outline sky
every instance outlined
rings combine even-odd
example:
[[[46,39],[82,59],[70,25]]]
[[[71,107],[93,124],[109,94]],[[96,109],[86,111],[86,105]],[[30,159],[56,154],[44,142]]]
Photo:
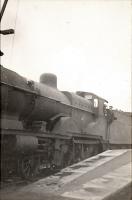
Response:
[[[65,90],[73,92],[78,91],[87,91],[92,92],[108,100],[110,105],[117,109],[125,111],[131,111],[131,39],[132,29],[131,24],[132,20],[131,11],[131,1],[127,0],[45,0],[9,0],[7,7],[2,20],[2,29],[15,28],[15,35],[1,36],[1,48],[5,55],[2,58],[1,62],[3,66],[14,71],[27,78],[35,81],[39,81],[39,78],[42,73],[48,72],[56,74],[58,79],[58,89]]]

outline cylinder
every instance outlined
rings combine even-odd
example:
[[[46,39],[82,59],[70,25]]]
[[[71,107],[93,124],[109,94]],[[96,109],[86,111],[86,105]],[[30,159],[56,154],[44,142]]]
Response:
[[[16,138],[16,150],[17,152],[26,153],[33,152],[37,150],[38,144],[38,139],[36,137],[32,136],[23,136],[17,135]]]

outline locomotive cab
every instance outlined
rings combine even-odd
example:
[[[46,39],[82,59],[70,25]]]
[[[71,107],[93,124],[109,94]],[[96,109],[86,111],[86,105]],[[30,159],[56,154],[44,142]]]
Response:
[[[93,93],[80,91],[77,91],[76,94],[88,100],[89,101],[91,101],[93,106],[93,110],[95,117],[101,116],[105,116],[106,114],[107,105],[108,101],[98,96]]]

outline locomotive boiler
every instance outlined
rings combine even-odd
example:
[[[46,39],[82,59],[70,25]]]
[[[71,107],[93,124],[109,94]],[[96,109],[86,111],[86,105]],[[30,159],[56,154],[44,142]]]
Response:
[[[73,93],[66,91],[59,91],[57,88],[57,77],[53,74],[41,74],[39,83],[29,80],[12,71],[1,66],[1,113],[1,134],[2,156],[2,168],[6,174],[16,172],[20,175],[26,178],[37,173],[40,168],[55,167],[64,167],[72,163],[96,154],[108,148],[109,128],[110,125],[114,119],[114,116],[112,110],[108,110],[105,106],[107,102],[106,100],[92,93],[80,91]]]

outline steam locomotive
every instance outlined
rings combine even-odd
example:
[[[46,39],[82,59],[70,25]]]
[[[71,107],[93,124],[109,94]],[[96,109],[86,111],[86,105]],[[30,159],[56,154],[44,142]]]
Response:
[[[61,168],[83,159],[99,153],[109,148],[110,144],[114,148],[123,146],[124,147],[132,148],[131,137],[131,120],[132,114],[123,115],[117,112],[116,113],[121,119],[118,123],[114,123],[115,117],[112,108],[108,109],[106,100],[90,92],[78,91],[74,93],[58,90],[57,85],[57,77],[53,74],[42,74],[40,77],[40,83],[29,80],[10,70],[0,66],[1,70],[1,141],[1,172],[6,176],[15,173],[24,178],[29,178],[38,174],[40,169],[55,168]],[[0,34],[6,35],[15,33],[13,29],[6,30],[1,30]],[[0,22],[6,7],[7,0],[5,0],[0,14]],[[111,127],[113,135],[109,132]],[[0,57],[4,53],[0,51]],[[127,123],[121,123],[127,120]]]
[[[109,128],[114,119],[114,115],[112,109],[107,109],[106,105],[108,102],[104,99],[92,93],[80,91],[73,93],[66,91],[59,91],[57,88],[57,77],[53,74],[42,74],[40,77],[40,83],[29,80],[12,71],[1,66],[1,143],[1,159],[3,173],[8,174],[16,172],[22,177],[26,178],[36,175],[41,168],[47,168],[64,167],[72,163],[99,153],[108,148],[109,144]]]

